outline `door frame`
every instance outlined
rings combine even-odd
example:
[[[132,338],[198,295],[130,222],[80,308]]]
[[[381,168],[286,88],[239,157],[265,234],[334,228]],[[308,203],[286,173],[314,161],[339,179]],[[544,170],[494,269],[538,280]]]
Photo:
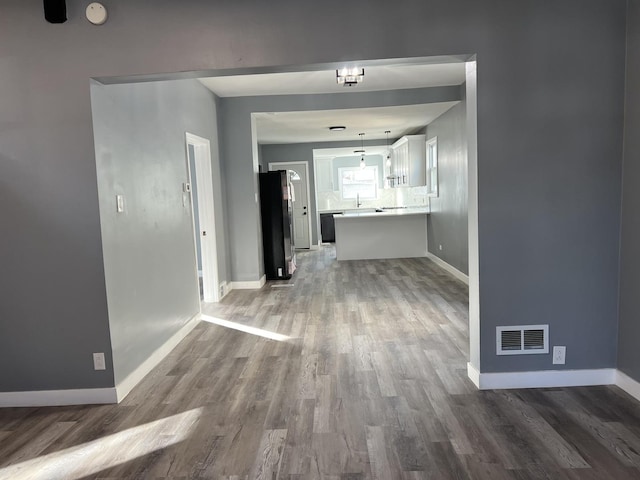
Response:
[[[309,250],[312,250],[314,245],[312,236],[311,211],[311,203],[310,176],[309,161],[294,161],[292,162],[269,162],[268,167],[270,172],[277,169],[283,169],[290,170],[289,165],[301,165],[305,167],[306,173],[306,180],[307,202],[309,205],[308,212],[307,216],[308,218]],[[304,247],[303,250],[307,250]],[[273,168],[278,167],[280,168]]]
[[[205,244],[201,241],[202,272],[203,278],[203,302],[216,302],[220,301],[217,250],[215,212],[211,163],[211,152],[209,140],[185,131],[185,143],[189,183],[191,183],[191,168],[189,158],[189,145],[193,146],[195,156],[194,160],[196,179],[199,225],[205,225],[209,241]],[[196,255],[195,274],[199,284],[197,258],[197,245],[196,236],[201,234],[195,231],[195,215],[193,205],[193,191],[189,187],[189,195],[191,202],[191,211],[194,251]]]

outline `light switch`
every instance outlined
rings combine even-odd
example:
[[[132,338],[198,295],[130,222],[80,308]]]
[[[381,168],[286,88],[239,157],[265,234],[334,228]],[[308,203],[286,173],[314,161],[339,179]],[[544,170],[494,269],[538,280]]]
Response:
[[[116,195],[117,207],[117,213],[123,213],[124,211],[124,196],[122,195]]]

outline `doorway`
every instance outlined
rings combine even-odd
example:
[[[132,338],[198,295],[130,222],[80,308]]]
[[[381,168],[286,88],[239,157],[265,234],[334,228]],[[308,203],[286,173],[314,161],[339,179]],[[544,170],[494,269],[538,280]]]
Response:
[[[205,302],[218,302],[220,297],[218,271],[213,189],[210,144],[209,140],[186,132],[187,161],[190,183],[185,185],[185,190],[190,192],[192,208],[194,239],[194,243],[197,261],[196,266],[201,299]]]
[[[293,242],[296,249],[311,249],[311,218],[309,204],[309,197],[308,162],[302,161],[300,162],[277,162],[269,163],[269,170],[287,170],[289,182],[292,188],[292,206]]]

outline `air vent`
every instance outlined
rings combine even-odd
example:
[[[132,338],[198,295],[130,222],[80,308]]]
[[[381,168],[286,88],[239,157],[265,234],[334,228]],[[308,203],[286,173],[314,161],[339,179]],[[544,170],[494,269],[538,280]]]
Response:
[[[548,340],[548,325],[529,325],[525,326],[504,326],[496,327],[497,355],[545,354],[549,353]]]

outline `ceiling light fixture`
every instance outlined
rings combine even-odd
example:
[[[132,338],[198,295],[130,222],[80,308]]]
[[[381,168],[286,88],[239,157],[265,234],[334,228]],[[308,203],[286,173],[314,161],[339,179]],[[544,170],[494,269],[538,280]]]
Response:
[[[330,126],[329,129],[331,131],[342,131],[346,130],[346,126]]]
[[[342,85],[345,87],[351,87],[359,83],[363,82],[364,78],[364,68],[359,68],[355,67],[353,68],[345,68],[336,70],[336,78],[337,84]]]
[[[360,133],[361,141],[361,151],[360,168],[363,169],[366,167],[365,158],[364,141],[364,137],[365,133]]]
[[[386,132],[385,130],[386,138],[386,146],[387,152],[386,161],[386,165],[387,167],[391,167],[391,152],[389,146],[389,136],[390,132],[388,129]]]

